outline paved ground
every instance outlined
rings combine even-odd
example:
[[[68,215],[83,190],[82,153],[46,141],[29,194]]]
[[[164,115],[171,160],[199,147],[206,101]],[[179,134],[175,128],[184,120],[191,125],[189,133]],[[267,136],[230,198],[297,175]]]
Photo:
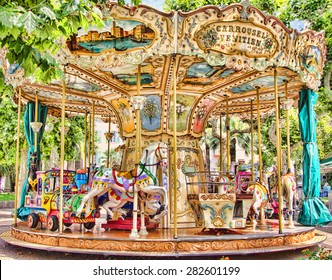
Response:
[[[35,250],[11,245],[5,242],[1,237],[9,234],[10,226],[13,222],[12,214],[12,210],[8,209],[0,209],[0,256],[0,260],[12,259],[23,260],[80,260],[97,260],[120,259],[131,259],[130,257],[117,257],[98,255],[84,254],[62,253],[39,250]],[[258,254],[231,256],[227,256],[232,260],[296,260],[304,258],[302,250],[292,250],[292,251]],[[331,223],[323,227],[317,227],[317,232],[326,235],[327,239],[321,244],[326,248],[332,249],[332,223]],[[195,259],[219,259],[224,256],[215,256],[213,257],[204,257],[206,258],[199,257]],[[315,250],[319,248],[317,246],[310,249]],[[188,257],[184,259],[189,259]],[[134,259],[138,258],[131,258]]]

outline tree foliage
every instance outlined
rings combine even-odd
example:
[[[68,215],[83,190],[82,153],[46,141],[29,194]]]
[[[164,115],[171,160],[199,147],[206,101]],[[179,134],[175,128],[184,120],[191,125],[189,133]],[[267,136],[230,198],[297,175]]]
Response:
[[[15,170],[16,143],[17,139],[17,105],[13,102],[9,96],[3,95],[0,99],[0,135],[1,133],[0,142],[0,176],[5,175],[12,174]],[[23,147],[24,143],[24,133],[23,122],[22,120],[20,128],[20,146]],[[21,121],[23,118],[23,111],[21,115]]]
[[[0,37],[1,47],[7,51],[6,59],[8,63],[24,70],[25,77],[31,77],[38,82],[47,83],[62,76],[62,70],[54,56],[59,49],[65,46],[66,39],[71,35],[77,32],[79,28],[86,28],[91,24],[102,27],[103,22],[101,18],[102,14],[95,4],[106,1],[86,0],[24,0],[8,1],[0,0]],[[15,164],[16,142],[17,112],[17,106],[10,101],[14,97],[12,84],[5,84],[5,74],[2,70],[3,64],[0,68],[0,131],[2,136],[0,142],[0,169],[3,174],[13,173]],[[75,128],[80,126],[73,125],[73,137],[66,144],[66,158],[69,159],[75,158],[76,148],[78,142],[77,138],[82,132]],[[58,137],[53,135],[54,139],[47,138],[43,143],[46,147],[53,143],[57,143]],[[22,145],[25,141],[24,131],[22,126],[21,133]],[[72,120],[68,122],[77,124],[78,120]],[[46,148],[44,157],[47,156],[48,150]],[[24,108],[22,108],[22,119],[23,117]]]
[[[66,119],[65,126],[69,128],[68,132],[65,136],[65,161],[78,160],[80,157],[80,145],[83,141],[84,137],[83,130],[84,132],[84,117],[79,116]],[[60,153],[60,148],[61,136],[60,132],[61,128],[61,120],[53,118],[47,118],[47,125],[53,127],[49,131],[45,131],[43,137],[41,144],[41,150],[42,154],[41,156],[42,160],[49,160],[53,148],[56,147],[59,155]]]
[[[54,55],[63,45],[69,36],[76,33],[79,28],[84,28],[88,27],[90,23],[101,27],[103,23],[101,13],[93,1],[83,0],[67,0],[62,1],[56,0],[17,0],[15,1],[0,1],[1,8],[0,13],[0,35],[1,47],[7,50],[7,59],[10,64],[16,63],[23,69],[26,77],[33,76],[35,80],[47,83],[61,75],[61,71]]]

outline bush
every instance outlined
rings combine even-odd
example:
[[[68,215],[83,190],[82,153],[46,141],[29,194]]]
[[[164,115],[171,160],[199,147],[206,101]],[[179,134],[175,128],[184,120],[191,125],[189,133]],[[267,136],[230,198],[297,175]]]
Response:
[[[322,246],[317,249],[313,251],[307,248],[303,250],[302,251],[303,254],[305,258],[303,259],[308,260],[332,260],[332,250],[327,249]]]

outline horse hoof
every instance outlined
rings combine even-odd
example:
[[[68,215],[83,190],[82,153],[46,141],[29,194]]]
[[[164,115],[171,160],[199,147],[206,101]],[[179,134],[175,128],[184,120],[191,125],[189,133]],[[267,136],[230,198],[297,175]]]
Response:
[[[160,213],[153,216],[153,218],[150,218],[155,221],[158,220],[167,214],[167,209],[166,209]]]

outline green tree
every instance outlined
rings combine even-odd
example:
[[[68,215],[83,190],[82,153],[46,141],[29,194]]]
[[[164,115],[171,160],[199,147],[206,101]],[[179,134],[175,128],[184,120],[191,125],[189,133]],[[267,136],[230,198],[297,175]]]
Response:
[[[65,137],[65,161],[78,160],[80,157],[80,145],[84,138],[83,132],[84,130],[84,117],[78,116],[66,119],[65,126],[69,129]],[[50,158],[51,152],[54,147],[57,147],[58,154],[60,154],[60,138],[61,120],[53,118],[48,118],[46,125],[54,127],[49,131],[45,131],[43,137],[41,144],[41,156],[42,160],[49,160]]]
[[[54,78],[61,76],[61,70],[54,56],[59,49],[64,46],[66,40],[71,35],[77,33],[78,28],[86,28],[91,24],[96,25],[101,27],[103,23],[101,12],[95,5],[95,1],[81,0],[69,0],[65,1],[51,0],[47,1],[43,0],[18,0],[16,1],[0,1],[1,6],[0,15],[0,33],[1,47],[7,50],[6,58],[10,64],[16,63],[23,69],[26,77],[33,75],[36,81],[49,82]]]
[[[4,94],[0,98],[0,135],[1,133],[0,142],[0,177],[8,175],[13,183],[15,172],[15,164],[17,133],[17,106],[10,97]],[[20,133],[20,146],[21,148],[26,144],[23,137],[24,131],[23,126],[23,122],[21,122]],[[24,117],[22,112],[21,119]]]
[[[78,28],[85,28],[92,24],[101,27],[103,24],[102,15],[99,9],[96,5],[97,1],[82,0],[27,0],[5,1],[0,1],[0,34],[1,48],[6,50],[6,60],[2,61],[0,69],[0,94],[1,98],[0,105],[0,128],[2,134],[0,148],[0,169],[2,173],[12,174],[15,163],[17,114],[17,107],[9,101],[14,98],[13,89],[13,85],[5,83],[5,78],[8,73],[3,72],[4,63],[8,62],[11,65],[15,65],[16,70],[20,68],[24,70],[25,77],[33,76],[33,79],[39,82],[47,83],[56,78],[62,77],[62,69],[54,57],[57,52],[60,48],[65,46],[66,39],[77,32]],[[73,157],[74,148],[69,145],[76,145],[77,142],[68,143],[66,157]],[[56,138],[49,142],[57,142],[57,136]],[[98,1],[100,4],[107,1]],[[25,139],[22,134],[21,139]],[[21,130],[23,134],[23,127]]]

